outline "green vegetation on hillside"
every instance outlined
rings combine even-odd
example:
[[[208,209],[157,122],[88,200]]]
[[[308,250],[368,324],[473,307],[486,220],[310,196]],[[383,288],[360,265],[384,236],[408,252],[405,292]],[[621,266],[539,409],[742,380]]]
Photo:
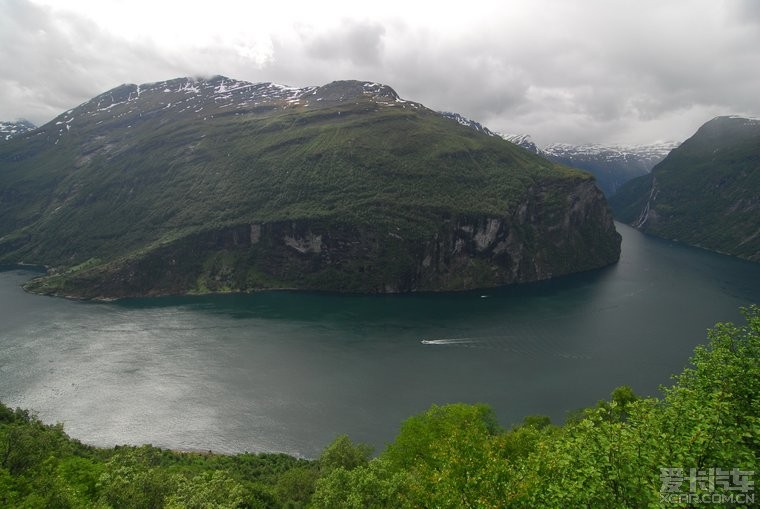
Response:
[[[180,80],[147,86],[134,96],[135,86],[120,87],[68,112],[34,132],[0,144],[0,263],[28,262],[53,267],[55,277],[29,287],[34,291],[91,297],[240,290],[287,286],[366,291],[401,286],[409,272],[419,271],[428,245],[455,232],[461,220],[473,225],[495,217],[509,222],[512,244],[530,241],[526,257],[542,250],[557,252],[532,264],[550,274],[587,270],[615,262],[619,254],[619,241],[603,196],[578,192],[592,177],[537,157],[505,141],[473,131],[415,103],[393,99],[396,93],[385,86],[370,94],[361,82],[335,82],[297,99],[274,95],[270,86],[236,83],[238,89],[259,90],[259,95],[229,98],[223,77],[205,81]],[[253,252],[226,253],[225,234],[262,226],[262,241]],[[378,276],[379,284],[365,283],[363,274],[333,256],[354,246]],[[487,262],[531,280],[541,278],[506,260]],[[296,255],[294,246],[314,230],[324,242]],[[243,272],[227,278],[212,270],[221,256],[228,258],[224,271]],[[575,210],[588,212],[579,225],[561,217]],[[484,281],[492,286],[504,282],[486,270]],[[235,236],[234,245],[244,248],[252,235]],[[465,281],[478,279],[457,268],[450,270]],[[449,288],[436,280],[425,289]],[[528,218],[520,211],[531,205],[535,209]],[[299,263],[278,263],[294,255]],[[322,281],[331,281],[337,288],[323,288]],[[349,237],[335,239],[334,230]],[[428,271],[444,271],[443,264]],[[188,87],[203,88],[190,94]]]
[[[68,438],[60,425],[45,425],[27,412],[0,406],[0,505],[10,507],[115,507],[268,508],[287,507],[342,508],[494,508],[577,507],[611,508],[668,507],[751,507],[756,493],[750,484],[760,467],[760,307],[744,309],[747,325],[720,323],[708,332],[709,345],[695,349],[692,365],[675,378],[662,399],[637,397],[627,386],[616,389],[609,400],[575,414],[564,426],[553,426],[546,417],[532,416],[507,431],[500,428],[488,406],[456,404],[435,407],[406,421],[394,442],[373,460],[367,446],[353,444],[347,436],[339,437],[314,461],[273,454],[229,456],[165,451],[148,446],[105,449],[90,447]],[[698,478],[690,483],[691,468]]]
[[[503,141],[475,133],[427,110],[380,107],[368,98],[316,108],[296,107],[203,119],[181,115],[133,119],[143,124],[128,129],[123,120],[106,119],[116,125],[104,126],[90,120],[66,134],[57,145],[38,143],[29,157],[19,158],[17,153],[30,144],[22,139],[0,146],[0,183],[25,199],[23,209],[15,198],[1,201],[3,216],[14,217],[30,242],[19,249],[20,255],[49,264],[81,262],[93,256],[108,260],[132,252],[137,246],[149,249],[190,234],[250,223],[318,218],[429,229],[442,210],[454,214],[502,214],[517,202],[526,188],[542,178],[581,178],[581,174],[550,164]]]
[[[633,225],[647,233],[755,261],[760,261],[760,141],[760,121],[733,117],[719,117],[703,125],[694,136],[675,149],[648,175],[629,181],[609,200],[617,219]]]

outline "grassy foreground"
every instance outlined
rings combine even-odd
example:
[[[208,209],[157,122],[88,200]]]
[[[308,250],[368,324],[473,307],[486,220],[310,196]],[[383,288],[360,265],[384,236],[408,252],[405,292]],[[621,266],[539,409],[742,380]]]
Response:
[[[550,424],[548,418],[532,416],[507,431],[500,428],[488,406],[456,404],[434,407],[405,421],[395,441],[373,460],[368,446],[353,444],[347,436],[338,437],[316,460],[305,460],[279,454],[241,454],[233,456],[168,451],[148,446],[105,449],[90,447],[68,437],[60,424],[45,425],[27,411],[0,406],[0,507],[103,507],[276,508],[281,507],[350,508],[643,507],[756,507],[754,486],[760,451],[760,308],[754,305],[743,311],[747,324],[720,323],[708,331],[709,345],[697,347],[688,367],[663,392],[663,398],[639,398],[626,386],[614,390],[610,399],[572,415],[562,427]]]

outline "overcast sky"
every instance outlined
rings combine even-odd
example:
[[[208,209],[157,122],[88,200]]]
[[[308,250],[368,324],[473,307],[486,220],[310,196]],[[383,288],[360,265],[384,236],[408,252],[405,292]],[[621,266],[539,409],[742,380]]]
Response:
[[[0,121],[24,118],[40,124],[96,95],[123,83],[145,83],[178,77],[223,75],[247,81],[271,81],[294,86],[320,85],[338,79],[372,80],[390,85],[402,96],[437,110],[456,111],[497,131],[531,134],[540,146],[555,142],[645,143],[660,140],[684,140],[709,118],[725,114],[760,115],[760,0],[553,0],[425,2],[399,1],[286,1],[61,0],[0,0]]]

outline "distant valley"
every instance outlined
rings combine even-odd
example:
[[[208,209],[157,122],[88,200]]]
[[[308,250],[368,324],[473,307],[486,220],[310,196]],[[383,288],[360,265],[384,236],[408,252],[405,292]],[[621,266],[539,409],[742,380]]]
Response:
[[[608,198],[613,195],[629,180],[649,173],[653,167],[665,158],[669,152],[678,146],[678,142],[663,142],[654,144],[632,145],[603,145],[597,144],[575,145],[559,143],[552,144],[541,149],[541,155],[553,161],[573,167],[583,169],[592,173],[596,179],[599,186]]]
[[[650,174],[629,181],[611,200],[616,216],[646,233],[754,261],[760,261],[760,120],[736,116],[714,118],[701,127],[695,134],[667,156]]]
[[[670,151],[678,146],[678,142],[669,141],[647,144],[632,145],[618,144],[586,144],[576,145],[565,143],[555,143],[539,148],[529,134],[509,134],[492,131],[478,122],[456,113],[441,112],[446,116],[474,130],[493,136],[498,136],[531,152],[554,162],[588,171],[593,174],[599,187],[608,198],[617,192],[623,184],[629,180],[649,173],[655,165],[664,159]]]
[[[588,171],[594,175],[597,184],[610,201],[616,218],[650,234],[753,261],[760,261],[760,120],[741,116],[717,117],[703,125],[694,136],[682,144],[675,142],[664,142],[645,145],[575,145],[559,143],[539,148],[529,135],[500,134],[458,114],[444,113],[459,123],[490,136],[500,137],[549,160]]]
[[[180,78],[164,82],[116,87],[37,128],[28,122],[3,122],[0,143],[0,262],[47,265],[50,273],[27,284],[29,291],[84,298],[246,291],[281,288],[380,293],[464,290],[546,279],[610,265],[618,259],[621,242],[602,191],[610,198],[616,217],[648,233],[756,261],[760,260],[758,120],[724,116],[707,123],[688,142],[629,146],[554,144],[540,149],[528,135],[502,135],[456,113],[432,111],[421,104],[400,98],[390,87],[372,82],[340,81],[318,87],[294,88],[268,83],[250,83],[219,76],[208,79]]]

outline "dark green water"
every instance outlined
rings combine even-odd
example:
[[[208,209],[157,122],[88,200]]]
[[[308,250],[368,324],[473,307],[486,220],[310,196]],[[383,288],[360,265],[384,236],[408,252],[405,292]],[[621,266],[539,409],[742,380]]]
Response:
[[[279,451],[312,457],[339,433],[381,447],[393,437],[404,419],[438,402],[484,402],[492,405],[505,426],[529,414],[546,414],[560,422],[568,410],[593,404],[619,385],[628,384],[641,394],[657,394],[657,388],[685,366],[695,345],[705,342],[705,330],[717,321],[740,321],[739,306],[760,302],[760,265],[654,239],[617,224],[624,238],[622,259],[614,267],[549,282],[472,293],[389,296],[353,296],[307,293],[277,293],[135,300],[108,304],[82,303],[25,294],[19,286],[31,273],[17,270],[0,272],[0,401],[36,410],[45,422],[63,421],[71,436],[99,445],[151,443],[162,447],[224,451]]]

